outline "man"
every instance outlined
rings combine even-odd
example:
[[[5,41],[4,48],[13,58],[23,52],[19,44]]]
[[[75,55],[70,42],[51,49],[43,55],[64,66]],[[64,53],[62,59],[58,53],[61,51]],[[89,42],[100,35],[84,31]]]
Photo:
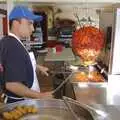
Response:
[[[34,56],[31,52],[30,57],[29,54],[25,47],[21,41],[21,39],[25,39],[30,38],[30,36],[34,30],[33,23],[34,20],[42,20],[42,16],[38,16],[34,15],[32,11],[30,11],[27,7],[23,6],[18,6],[14,7],[9,16],[10,31],[9,35],[3,38],[0,43],[0,47],[2,48],[1,52],[3,68],[4,68],[4,76],[6,93],[5,94],[5,102],[9,103],[17,101],[24,100],[24,98],[34,98],[38,99],[42,98],[51,97],[51,92],[41,93],[40,92],[38,87],[38,83],[37,79],[34,79],[35,75],[35,69],[33,64],[35,64],[31,62],[34,61]],[[47,75],[48,68],[41,66],[37,66],[37,68],[41,70],[41,72]]]

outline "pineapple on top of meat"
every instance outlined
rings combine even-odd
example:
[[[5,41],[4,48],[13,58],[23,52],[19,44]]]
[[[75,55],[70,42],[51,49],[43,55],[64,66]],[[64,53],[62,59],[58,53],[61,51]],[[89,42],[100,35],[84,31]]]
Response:
[[[72,46],[73,50],[76,55],[80,56],[81,59],[83,63],[83,65],[87,66],[96,63],[96,60],[98,56],[103,48],[105,44],[104,36],[104,32],[101,29],[94,26],[90,26],[92,25],[88,26],[85,26],[81,27],[73,33]]]

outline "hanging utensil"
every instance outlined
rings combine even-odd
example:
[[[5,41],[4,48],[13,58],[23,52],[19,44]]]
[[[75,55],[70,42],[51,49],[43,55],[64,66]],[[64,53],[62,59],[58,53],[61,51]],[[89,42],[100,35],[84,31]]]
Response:
[[[81,28],[81,23],[77,12],[78,10],[78,8],[74,7],[76,8],[73,8],[74,13],[73,13],[75,17],[76,18],[79,25]]]

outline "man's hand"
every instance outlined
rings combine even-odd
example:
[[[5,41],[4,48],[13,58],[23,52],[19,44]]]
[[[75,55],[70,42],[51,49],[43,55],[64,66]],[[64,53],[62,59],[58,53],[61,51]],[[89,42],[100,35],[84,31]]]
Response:
[[[40,72],[41,70],[41,73],[47,76],[48,76],[50,75],[46,72],[49,70],[47,67],[39,65],[37,65],[37,68]]]
[[[19,96],[27,98],[37,99],[52,98],[53,96],[52,95],[52,91],[50,92],[43,92],[43,93],[32,90],[21,83],[17,82],[7,82],[6,85],[6,89],[11,92]]]
[[[42,92],[44,93],[40,93],[40,98],[44,98],[42,99],[46,98],[45,99],[53,98],[52,92]]]

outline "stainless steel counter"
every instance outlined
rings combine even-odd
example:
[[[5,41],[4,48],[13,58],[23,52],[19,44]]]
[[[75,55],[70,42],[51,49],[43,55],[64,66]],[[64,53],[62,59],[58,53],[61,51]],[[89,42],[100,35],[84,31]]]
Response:
[[[105,109],[104,110],[107,114],[107,119],[110,120],[119,120],[120,116],[120,106],[118,105],[119,106],[109,105],[110,106],[106,105],[101,106]],[[106,120],[106,119],[105,118],[105,120]]]
[[[98,104],[113,105],[120,105],[120,75],[109,75],[108,78],[108,82],[98,83],[94,83],[88,82],[90,83],[85,82],[87,83],[80,82],[72,83],[73,85],[74,90],[75,94],[77,100],[82,101],[85,103],[89,103],[93,102]]]
[[[107,104],[107,88],[106,90],[107,86],[107,83],[73,83],[73,86],[75,94],[77,100],[82,102],[85,103],[89,104],[90,103],[105,104]]]
[[[74,93],[75,91],[76,100],[77,100],[82,103],[92,106],[92,107],[102,111],[108,116],[103,120],[119,120],[120,116],[120,75],[109,75],[108,80],[108,82],[98,83],[73,83]]]

